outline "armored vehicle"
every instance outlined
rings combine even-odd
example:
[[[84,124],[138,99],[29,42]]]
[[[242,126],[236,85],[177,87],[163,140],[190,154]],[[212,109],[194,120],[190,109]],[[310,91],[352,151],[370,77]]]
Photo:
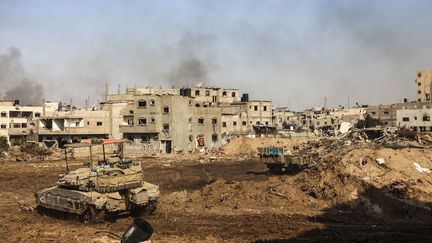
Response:
[[[37,208],[48,209],[80,215],[85,222],[89,222],[109,215],[127,212],[134,214],[139,214],[146,210],[150,211],[154,210],[159,196],[159,186],[143,181],[142,168],[140,163],[127,160],[123,157],[123,143],[127,140],[102,140],[96,144],[94,141],[85,141],[82,143],[65,145],[66,172],[59,175],[58,178],[57,186],[41,190],[35,193]],[[73,170],[69,170],[68,161],[68,152],[76,148],[89,148],[90,154],[90,161],[84,164],[86,166]],[[103,160],[93,165],[92,148],[96,146],[102,146],[103,150]],[[105,151],[105,145],[115,143],[119,147],[119,152],[116,156],[107,158]]]
[[[272,146],[268,147],[258,147],[258,154],[262,163],[265,163],[270,173],[275,174],[294,174],[306,168],[315,162],[318,157],[318,153],[314,152],[302,151],[297,151],[292,154],[285,154],[285,151],[283,147],[277,147]]]

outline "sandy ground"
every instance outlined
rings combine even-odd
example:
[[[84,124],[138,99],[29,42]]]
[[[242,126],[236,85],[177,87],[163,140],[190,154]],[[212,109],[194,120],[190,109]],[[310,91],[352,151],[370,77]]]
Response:
[[[308,170],[294,176],[276,176],[267,174],[265,166],[254,157],[223,155],[201,155],[182,157],[150,157],[141,159],[146,180],[160,186],[161,192],[159,207],[153,214],[144,216],[154,228],[153,242],[218,242],[222,241],[243,242],[287,241],[292,242],[429,242],[432,237],[432,221],[430,187],[430,174],[418,172],[412,164],[414,160],[426,167],[432,168],[430,149],[409,149],[395,150],[380,148],[357,148],[345,153],[337,164],[322,168]],[[91,242],[110,233],[121,235],[133,220],[128,216],[118,217],[116,221],[93,224],[84,224],[72,217],[62,218],[39,214],[34,211],[34,191],[54,185],[58,174],[64,171],[64,163],[60,161],[33,161],[21,162],[2,160],[0,164],[2,172],[0,176],[0,238],[2,242]],[[384,157],[387,163],[385,167],[378,165],[374,162],[375,157]],[[367,164],[360,165],[359,158],[369,157]],[[402,187],[407,180],[418,181],[408,187]],[[83,161],[73,161],[70,166],[78,167]],[[402,182],[396,189],[394,184],[397,180]]]

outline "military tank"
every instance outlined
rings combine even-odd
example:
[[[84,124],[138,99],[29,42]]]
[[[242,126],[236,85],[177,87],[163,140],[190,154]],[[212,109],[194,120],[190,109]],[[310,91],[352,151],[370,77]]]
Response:
[[[59,175],[56,186],[44,189],[35,193],[37,207],[40,209],[47,209],[80,215],[83,222],[90,222],[104,218],[110,215],[128,212],[135,215],[143,213],[145,211],[151,211],[155,210],[157,201],[159,197],[159,190],[158,186],[144,181],[142,173],[142,168],[140,163],[124,159],[123,154],[123,144],[126,140],[103,140],[99,143],[89,142],[65,145],[66,172]],[[68,165],[68,149],[88,147],[90,152],[90,161],[83,167],[73,170],[69,170]],[[118,143],[121,152],[114,157],[107,158],[105,152],[105,144]],[[103,160],[93,166],[92,149],[95,146],[103,146]]]
[[[269,146],[271,147],[259,147],[257,148],[261,163],[265,163],[271,174],[295,174],[308,167],[315,163],[320,155],[316,152],[304,150],[294,151],[296,152],[289,154],[285,154],[285,149],[282,147]]]

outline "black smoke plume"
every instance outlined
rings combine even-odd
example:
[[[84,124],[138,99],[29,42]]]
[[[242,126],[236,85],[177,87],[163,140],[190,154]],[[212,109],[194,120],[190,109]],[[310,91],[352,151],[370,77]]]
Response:
[[[43,88],[41,84],[34,80],[29,77],[24,68],[22,64],[21,57],[21,52],[18,48],[12,47],[7,50],[6,54],[0,54],[0,86],[1,84],[0,93],[5,94],[8,99],[16,99],[20,100],[20,104],[25,105],[39,105],[42,103],[43,93]]]

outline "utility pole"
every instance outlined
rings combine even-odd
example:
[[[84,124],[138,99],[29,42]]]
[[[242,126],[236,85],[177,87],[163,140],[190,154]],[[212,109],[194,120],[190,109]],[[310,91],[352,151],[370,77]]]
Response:
[[[289,99],[288,103],[289,107],[288,106],[289,110],[290,111],[291,111],[291,107],[290,96]]]
[[[108,82],[106,82],[105,85],[105,101],[107,101],[108,100],[109,90]]]
[[[324,102],[323,107],[325,110],[327,99],[326,95],[324,98]]]
[[[348,100],[348,104],[347,109],[349,109],[350,105],[350,97],[348,95],[347,100]]]

